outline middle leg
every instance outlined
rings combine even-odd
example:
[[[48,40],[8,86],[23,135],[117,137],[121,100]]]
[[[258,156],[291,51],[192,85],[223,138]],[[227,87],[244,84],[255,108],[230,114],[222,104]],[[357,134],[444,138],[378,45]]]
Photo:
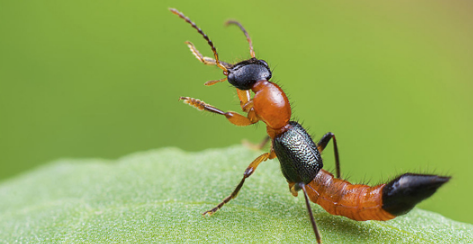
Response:
[[[247,147],[253,150],[262,150],[270,140],[271,139],[267,134],[262,141],[258,144],[253,143],[247,140],[243,140],[242,143]]]
[[[223,207],[224,204],[228,203],[231,199],[235,198],[238,194],[245,181],[245,179],[252,175],[260,163],[267,160],[268,159],[272,159],[276,157],[276,153],[272,150],[268,153],[266,153],[261,155],[254,160],[247,168],[244,173],[244,175],[242,179],[230,196],[226,197],[222,202],[212,209],[203,213],[203,215],[211,215]]]

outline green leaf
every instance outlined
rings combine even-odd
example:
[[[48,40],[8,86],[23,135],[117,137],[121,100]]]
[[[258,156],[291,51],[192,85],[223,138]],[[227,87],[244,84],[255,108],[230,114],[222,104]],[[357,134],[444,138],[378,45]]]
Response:
[[[295,198],[289,193],[287,184],[279,169],[277,159],[262,163],[256,172],[247,180],[238,197],[232,201],[211,217],[202,217],[202,213],[216,205],[235,188],[248,164],[260,154],[240,146],[224,149],[207,150],[196,154],[170,148],[133,154],[114,161],[97,159],[87,160],[61,160],[47,165],[13,179],[3,182],[0,186],[0,242],[10,243],[17,242],[85,242],[89,243],[160,242],[210,242],[217,243],[226,242],[287,243],[316,242],[302,196]],[[417,209],[406,215],[387,222],[370,221],[358,222],[342,217],[330,215],[313,203],[316,221],[325,243],[419,243],[426,242],[463,243],[472,242],[473,225],[452,221],[437,214]]]

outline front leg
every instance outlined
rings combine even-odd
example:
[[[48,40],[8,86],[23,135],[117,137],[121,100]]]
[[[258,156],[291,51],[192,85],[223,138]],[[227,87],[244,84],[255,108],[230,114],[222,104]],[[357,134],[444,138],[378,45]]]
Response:
[[[201,62],[206,65],[217,65],[217,64],[216,60],[209,57],[206,57],[201,54],[191,42],[187,41],[185,42],[191,51],[194,56]],[[208,81],[205,83],[206,86],[210,86],[216,84],[220,82],[223,82],[227,80],[227,76],[223,78],[218,80],[214,80]],[[230,66],[232,65],[222,61],[219,61],[224,67],[228,69],[228,68],[232,67]]]
[[[227,119],[230,122],[235,125],[240,126],[247,126],[255,123],[259,121],[259,119],[254,111],[255,110],[250,110],[248,113],[247,117],[244,116],[232,111],[226,112],[225,112],[210,105],[200,100],[188,97],[180,97],[179,101],[180,100],[181,100],[185,103],[198,109],[199,110],[203,110],[217,114],[224,115]]]

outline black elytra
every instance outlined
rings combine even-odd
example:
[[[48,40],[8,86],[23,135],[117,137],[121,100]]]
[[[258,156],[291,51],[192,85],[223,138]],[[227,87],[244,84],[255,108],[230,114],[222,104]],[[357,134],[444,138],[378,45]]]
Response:
[[[268,65],[264,60],[259,60],[255,58],[251,58],[251,59],[240,62],[227,69],[228,75],[227,79],[230,84],[237,88],[241,90],[247,90],[251,89],[256,82],[262,80],[268,80],[273,76]]]
[[[280,162],[282,172],[286,179],[290,182],[307,184],[312,181],[323,166],[322,158],[316,145],[309,135],[301,125],[294,121],[289,121],[290,129],[274,138],[273,145],[274,150]]]

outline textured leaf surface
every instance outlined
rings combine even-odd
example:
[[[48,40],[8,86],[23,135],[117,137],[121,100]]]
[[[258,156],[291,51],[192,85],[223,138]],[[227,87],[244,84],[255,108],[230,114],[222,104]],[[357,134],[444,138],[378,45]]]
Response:
[[[210,150],[198,153],[190,153],[171,148],[133,154],[114,161],[102,160],[60,160],[0,184],[0,242],[90,242],[94,243],[127,242],[205,242],[306,243],[315,241],[302,195],[295,199],[289,192],[286,181],[280,172],[277,160],[264,162],[246,183],[238,197],[213,216],[204,218],[201,213],[211,208],[231,192],[239,181],[245,168],[260,153],[239,146],[226,149]],[[332,216],[314,204],[315,217],[325,243],[473,243],[473,225],[456,222],[445,218],[438,214],[417,209],[402,217],[386,222],[369,221],[357,222],[342,217]]]

